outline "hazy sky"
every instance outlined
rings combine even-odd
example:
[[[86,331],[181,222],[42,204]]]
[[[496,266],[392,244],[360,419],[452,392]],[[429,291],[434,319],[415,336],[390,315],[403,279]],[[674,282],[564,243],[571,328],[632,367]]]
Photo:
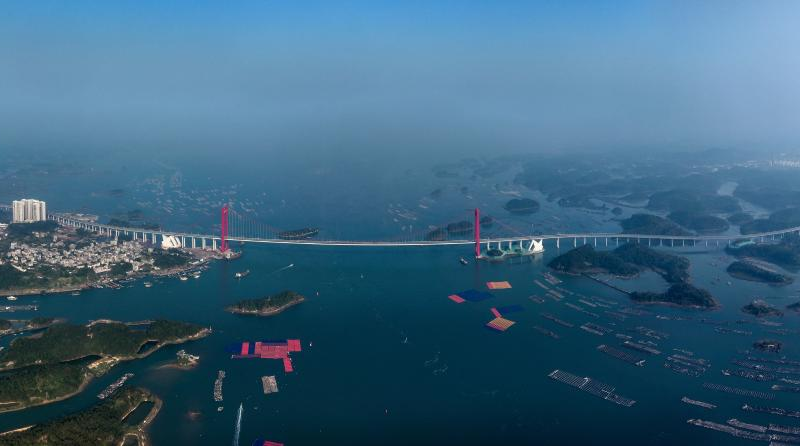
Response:
[[[800,1],[650,1],[522,2],[414,1],[314,2],[297,0],[238,2],[164,1],[0,1],[0,150],[93,148],[178,151],[307,149],[333,151],[356,147],[360,150],[499,150],[607,149],[633,146],[691,148],[724,147],[800,148]]]

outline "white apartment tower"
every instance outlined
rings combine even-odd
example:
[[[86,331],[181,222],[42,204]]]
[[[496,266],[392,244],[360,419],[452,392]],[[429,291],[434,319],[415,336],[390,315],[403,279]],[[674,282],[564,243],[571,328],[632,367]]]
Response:
[[[14,200],[12,204],[13,214],[13,223],[27,223],[39,221],[45,221],[47,218],[46,203],[43,201],[31,199]]]

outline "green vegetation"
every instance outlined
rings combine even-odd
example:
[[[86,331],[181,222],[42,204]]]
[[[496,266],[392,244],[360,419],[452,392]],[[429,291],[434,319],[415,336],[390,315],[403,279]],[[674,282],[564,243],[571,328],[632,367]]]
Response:
[[[601,272],[623,277],[630,277],[635,275],[645,268],[651,269],[659,274],[667,281],[671,283],[676,283],[688,280],[688,270],[690,263],[688,259],[656,251],[639,244],[630,243],[619,247],[612,251],[598,251],[587,245],[574,249],[552,260],[547,266],[559,271],[576,274]]]
[[[557,203],[560,207],[577,208],[582,208],[592,210],[606,210],[607,206],[604,204],[598,204],[591,200],[592,198],[584,194],[574,194],[559,199]]]
[[[256,299],[248,299],[240,301],[226,308],[227,311],[240,314],[255,314],[263,316],[274,315],[294,305],[296,305],[304,301],[305,297],[293,291],[284,291],[264,298]]]
[[[730,224],[737,225],[742,225],[753,221],[753,217],[747,213],[741,212],[730,215],[727,219]]]
[[[740,230],[742,234],[748,234],[773,231],[800,226],[800,208],[789,208],[774,212],[766,219],[757,219],[745,224],[741,225]]]
[[[757,317],[765,317],[774,316],[778,317],[783,316],[783,312],[762,300],[754,300],[749,304],[742,307],[742,311],[749,314],[753,315]]]
[[[787,235],[778,243],[756,243],[748,244],[738,247],[727,247],[726,252],[737,257],[749,257],[758,259],[777,264],[795,268],[800,266],[800,237],[794,235]]]
[[[558,271],[576,274],[602,272],[624,277],[634,276],[640,272],[639,268],[623,260],[618,256],[611,252],[607,251],[597,251],[590,245],[584,245],[555,258],[548,263],[549,267]]]
[[[647,214],[635,214],[630,217],[620,222],[624,233],[654,235],[662,235],[679,236],[690,235],[690,233],[671,221],[655,215]]]
[[[718,305],[716,301],[708,291],[697,288],[687,283],[677,283],[672,285],[665,293],[643,292],[634,292],[630,293],[630,298],[634,301],[642,303],[665,304],[708,309],[717,307]]]
[[[66,324],[51,325],[40,337],[23,337],[15,339],[6,350],[0,352],[0,362],[6,370],[36,364],[51,364],[96,355],[100,356],[135,357],[140,348],[148,341],[155,341],[159,344],[173,342],[199,334],[203,330],[199,325],[174,321],[160,320],[152,323],[143,330],[133,330],[129,326],[119,322],[99,323],[89,326]]]
[[[735,261],[729,265],[726,271],[732,276],[739,279],[751,281],[760,282],[776,285],[787,285],[793,282],[793,278],[765,268],[751,262],[743,261]]]
[[[466,221],[455,222],[457,223],[451,223],[446,226],[446,229],[449,234],[458,235],[462,235],[470,233],[473,229],[473,223],[465,220]]]
[[[66,288],[79,286],[85,283],[90,275],[95,275],[89,270],[70,270],[65,268],[45,266],[45,265],[35,269],[30,269],[24,272],[18,270],[9,264],[0,265],[0,290],[13,291],[13,290],[46,289]]]
[[[511,199],[504,205],[504,209],[513,214],[522,215],[527,215],[532,214],[536,212],[540,209],[540,204],[536,201],[532,199],[524,198],[520,198],[516,199]]]
[[[27,237],[32,236],[34,232],[41,233],[52,233],[59,227],[58,223],[51,221],[36,221],[38,222],[24,223],[13,223],[9,225],[7,230],[9,238],[13,240],[23,239]]]
[[[741,207],[737,199],[731,196],[724,196],[711,193],[705,193],[694,190],[684,189],[675,189],[669,191],[659,192],[652,194],[649,199],[648,208],[652,210],[659,210],[675,212],[712,213],[732,213],[741,211]]]
[[[166,269],[184,266],[190,261],[190,256],[181,251],[170,251],[159,249],[155,249],[152,254],[152,257],[154,261],[153,266],[162,269]]]
[[[688,229],[701,233],[707,233],[724,232],[729,228],[729,224],[725,219],[711,215],[690,211],[676,211],[669,214],[668,218],[674,222]]]
[[[686,258],[657,251],[646,247],[640,244],[628,243],[616,249],[612,252],[624,261],[645,268],[649,268],[661,275],[667,282],[672,283],[686,282],[689,278],[689,273],[690,261]]]
[[[126,274],[132,270],[133,266],[130,262],[122,262],[112,265],[110,270],[110,274],[114,276],[121,276]]]
[[[14,371],[0,374],[0,411],[15,410],[65,397],[75,393],[89,378],[87,369],[83,365],[74,363],[56,363],[58,364],[38,365],[29,366]]]
[[[58,419],[34,426],[30,429],[6,435],[0,437],[0,446],[34,446],[57,445],[120,445],[125,435],[136,430],[138,426],[129,426],[124,421],[124,417],[136,409],[140,404],[150,401],[159,401],[154,396],[145,390],[136,388],[123,388],[110,398],[87,409]]]
[[[13,325],[12,324],[9,320],[4,319],[0,319],[0,331],[3,331],[11,329]]]

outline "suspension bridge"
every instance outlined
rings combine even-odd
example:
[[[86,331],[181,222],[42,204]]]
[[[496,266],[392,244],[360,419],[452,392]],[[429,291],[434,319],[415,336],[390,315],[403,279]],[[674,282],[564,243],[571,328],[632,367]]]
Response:
[[[509,233],[504,235],[493,232],[482,239],[481,228],[489,225],[481,220],[480,211],[476,208],[473,213],[473,221],[460,221],[455,231],[448,231],[445,225],[435,230],[428,229],[417,235],[407,235],[397,240],[357,240],[305,238],[293,238],[290,231],[280,230],[233,211],[226,205],[220,210],[220,234],[203,234],[132,227],[120,227],[82,220],[67,214],[50,214],[48,218],[62,225],[86,230],[113,237],[123,236],[157,245],[168,239],[186,248],[219,250],[224,253],[229,252],[231,242],[292,245],[358,247],[422,247],[445,246],[473,246],[475,258],[498,257],[520,255],[531,255],[543,252],[546,243],[560,249],[562,244],[568,247],[590,244],[599,247],[615,246],[622,243],[633,242],[668,248],[691,246],[719,247],[746,241],[762,241],[775,240],[792,233],[800,234],[800,227],[743,235],[663,235],[620,233],[580,233],[524,234],[494,218],[490,223],[500,225]]]

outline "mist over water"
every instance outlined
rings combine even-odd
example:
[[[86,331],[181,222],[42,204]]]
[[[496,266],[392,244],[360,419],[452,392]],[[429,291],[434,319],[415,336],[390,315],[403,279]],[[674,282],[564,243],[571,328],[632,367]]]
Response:
[[[711,2],[677,5],[671,2],[558,3],[480,2],[405,3],[246,2],[221,8],[211,4],[142,2],[105,5],[92,2],[9,2],[0,21],[0,119],[0,151],[30,150],[186,156],[223,154],[232,161],[264,152],[279,158],[287,151],[357,157],[365,153],[428,155],[515,151],[596,150],[642,147],[659,150],[722,147],[783,149],[795,147],[799,132],[794,117],[800,115],[800,63],[793,53],[800,40],[795,25],[800,12],[795,2]]]

